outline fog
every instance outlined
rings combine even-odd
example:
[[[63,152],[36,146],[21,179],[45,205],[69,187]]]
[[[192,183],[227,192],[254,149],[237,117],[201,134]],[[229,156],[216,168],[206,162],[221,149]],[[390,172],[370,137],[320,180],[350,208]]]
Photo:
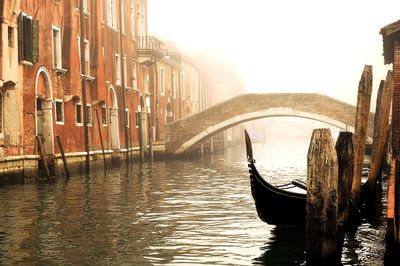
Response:
[[[356,0],[349,1],[343,0],[328,1],[312,0],[281,0],[277,1],[263,0],[238,1],[234,0],[148,0],[148,15],[149,33],[173,41],[182,51],[194,53],[205,51],[217,53],[237,67],[245,83],[245,92],[318,92],[355,105],[358,83],[365,64],[373,65],[374,81],[372,107],[375,107],[375,99],[380,80],[385,79],[387,70],[392,66],[385,66],[383,60],[382,37],[379,33],[381,28],[399,19],[400,1],[396,0],[368,1]]]

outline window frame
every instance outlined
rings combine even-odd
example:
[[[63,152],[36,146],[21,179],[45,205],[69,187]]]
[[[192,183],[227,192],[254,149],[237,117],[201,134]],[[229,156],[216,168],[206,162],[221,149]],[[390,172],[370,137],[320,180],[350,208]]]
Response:
[[[121,86],[121,81],[122,83],[121,76],[121,58],[119,54],[115,53],[115,61],[114,59],[115,65],[115,83],[117,86]]]
[[[64,104],[63,100],[61,99],[55,99],[55,116],[56,124],[60,125],[64,125],[65,121]],[[59,103],[61,104],[60,109],[61,120],[58,120],[58,110],[57,105]]]
[[[52,25],[52,43],[53,63],[53,68],[56,69],[62,69],[62,52],[61,33],[61,29],[58,27],[54,25]],[[56,31],[57,35],[57,40],[55,40],[54,32],[55,33]]]
[[[132,82],[132,88],[135,90],[137,90],[137,63],[136,61],[132,61],[132,67],[131,72],[132,78],[131,76]]]
[[[124,115],[125,123],[125,127],[128,128],[130,127],[130,115],[129,108],[125,108]]]
[[[107,115],[108,113],[108,109],[106,105],[102,105],[101,108],[101,120],[103,127],[107,127],[108,125],[108,119]]]
[[[75,104],[75,122],[77,126],[83,126],[83,114],[82,103],[80,102],[76,103]],[[78,120],[78,109],[79,111],[79,115],[80,113],[79,117],[80,123]],[[78,108],[79,106],[79,110]]]
[[[92,106],[90,103],[87,103],[86,106],[86,116],[84,121],[87,125],[88,126],[92,126],[93,124]]]

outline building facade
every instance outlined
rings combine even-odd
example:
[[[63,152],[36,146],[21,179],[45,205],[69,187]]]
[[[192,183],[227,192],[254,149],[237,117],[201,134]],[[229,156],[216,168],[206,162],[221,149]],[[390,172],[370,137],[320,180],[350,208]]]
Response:
[[[164,43],[154,36],[149,36],[147,32],[147,0],[72,0],[62,1],[10,0],[0,2],[0,34],[1,38],[0,55],[0,166],[6,177],[11,171],[22,177],[35,176],[41,156],[55,169],[61,164],[61,152],[65,153],[67,160],[83,167],[86,162],[94,162],[103,155],[109,160],[117,161],[128,156],[150,154],[153,144],[162,144],[165,124],[208,108],[212,103],[212,84],[207,76],[207,66]]]

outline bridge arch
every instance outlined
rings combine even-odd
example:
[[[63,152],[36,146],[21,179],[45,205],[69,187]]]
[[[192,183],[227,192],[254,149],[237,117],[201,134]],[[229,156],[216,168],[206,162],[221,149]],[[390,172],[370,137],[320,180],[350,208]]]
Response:
[[[356,109],[355,106],[345,103],[324,95],[307,93],[276,93],[272,94],[244,94],[231,99],[216,105],[204,111],[166,125],[165,136],[166,152],[169,154],[179,155],[191,150],[191,148],[205,139],[235,125],[245,122],[262,118],[275,117],[299,117],[323,122],[334,126],[344,130],[354,131],[354,125]],[[368,131],[368,135],[372,137],[373,123],[373,114],[370,113]]]

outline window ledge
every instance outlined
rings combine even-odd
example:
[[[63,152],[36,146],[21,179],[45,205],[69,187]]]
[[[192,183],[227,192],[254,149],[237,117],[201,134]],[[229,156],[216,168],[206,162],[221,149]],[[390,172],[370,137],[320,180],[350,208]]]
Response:
[[[66,74],[68,70],[61,68],[53,68],[54,71],[56,75],[64,75]]]
[[[64,122],[61,122],[59,121],[55,123],[58,125],[64,125]]]
[[[33,63],[29,61],[23,60],[21,60],[20,63],[24,65],[31,66],[33,66]]]
[[[86,80],[90,82],[91,83],[97,78],[94,77],[89,75],[85,75],[81,74],[81,78]]]
[[[107,22],[107,27],[115,32],[118,32],[118,30],[115,26],[109,25]]]

